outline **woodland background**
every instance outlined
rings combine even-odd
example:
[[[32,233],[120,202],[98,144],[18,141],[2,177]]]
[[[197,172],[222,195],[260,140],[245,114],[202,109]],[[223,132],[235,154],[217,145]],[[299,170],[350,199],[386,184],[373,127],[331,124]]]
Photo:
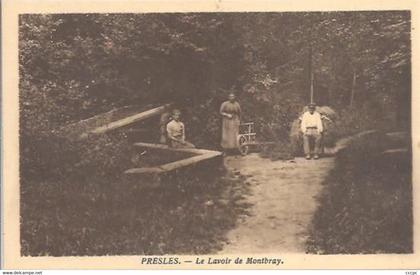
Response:
[[[142,107],[172,102],[182,110],[188,139],[199,147],[219,149],[221,121],[219,108],[229,92],[235,92],[243,109],[243,121],[255,121],[258,138],[278,141],[280,149],[288,146],[291,125],[310,99],[311,74],[316,103],[332,107],[338,114],[334,129],[334,139],[371,128],[387,131],[409,130],[411,107],[411,70],[410,11],[371,11],[362,12],[229,13],[101,14],[27,14],[19,16],[19,68],[21,219],[21,242],[23,255],[72,255],[209,253],[220,248],[220,236],[234,225],[238,214],[247,210],[233,202],[226,205],[215,205],[215,212],[206,212],[205,202],[219,198],[227,187],[234,187],[241,192],[246,188],[241,177],[226,178],[222,175],[198,180],[193,177],[174,182],[168,189],[139,193],[119,185],[121,175],[129,162],[131,145],[126,136],[116,133],[90,137],[83,140],[71,140],[57,134],[62,127],[110,110],[129,105]],[[412,220],[410,171],[393,168],[372,168],[374,175],[385,175],[382,170],[395,171],[396,179],[403,181],[402,194],[393,205],[384,205],[379,198],[376,209],[370,211],[371,204],[355,203],[350,199],[325,200],[318,218],[318,227],[308,248],[312,253],[406,252],[410,250]],[[377,194],[376,180],[367,185],[361,180],[355,180],[350,184],[341,184],[340,178],[349,163],[363,167],[369,145],[365,145],[337,160],[344,163],[331,179],[333,188],[344,188],[343,195],[355,193],[344,189],[359,186],[359,193],[372,198],[366,186],[371,186],[371,194]],[[378,227],[372,227],[372,234],[361,231],[364,237],[347,242],[348,236],[371,221],[376,216],[383,231],[403,225],[403,240],[390,241],[389,236],[375,233]],[[333,217],[344,221],[344,229],[323,226],[337,224]],[[387,241],[372,248],[370,237]],[[349,206],[361,206],[351,213]],[[357,229],[349,229],[348,224],[354,225]],[[332,233],[337,234],[328,242]]]
[[[287,137],[291,122],[309,101],[310,75],[314,75],[315,101],[320,105],[327,105],[342,113],[353,129],[362,128],[380,124],[405,127],[409,125],[411,81],[410,12],[394,12],[256,13],[120,14],[75,14],[21,15],[19,36],[21,133],[27,135],[49,134],[51,130],[111,109],[127,105],[141,105],[174,102],[183,110],[190,136],[199,146],[214,147],[219,143],[220,123],[218,108],[229,91],[236,92],[244,110],[244,120],[253,120],[261,129],[268,125],[274,127],[277,138]]]

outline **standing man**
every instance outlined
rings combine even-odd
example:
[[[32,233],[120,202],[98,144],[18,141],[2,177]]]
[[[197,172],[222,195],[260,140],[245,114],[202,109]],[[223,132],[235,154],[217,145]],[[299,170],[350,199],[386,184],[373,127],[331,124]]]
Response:
[[[308,106],[308,111],[302,115],[301,124],[301,130],[303,134],[304,152],[306,156],[306,159],[310,159],[312,154],[314,159],[318,159],[319,158],[321,142],[323,127],[320,113],[316,112],[316,104],[311,102]],[[314,147],[312,152],[310,144],[313,140]]]
[[[167,133],[169,144],[171,147],[176,148],[195,148],[195,146],[191,143],[186,141],[185,138],[185,128],[184,124],[180,121],[181,112],[179,110],[175,109],[176,110],[173,110],[172,118],[173,118],[166,126]]]

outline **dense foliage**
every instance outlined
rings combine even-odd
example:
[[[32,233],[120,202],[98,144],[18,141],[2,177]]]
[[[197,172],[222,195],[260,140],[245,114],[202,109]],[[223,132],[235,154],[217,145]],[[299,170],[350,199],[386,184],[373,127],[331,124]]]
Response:
[[[291,147],[288,141],[291,124],[308,101],[312,74],[315,101],[322,105],[328,105],[340,113],[340,122],[336,124],[334,137],[385,124],[392,128],[409,126],[411,80],[410,13],[405,11],[387,12],[269,13],[64,14],[27,14],[19,16],[20,113],[21,229],[23,255],[77,255],[185,253],[208,253],[217,248],[223,231],[232,226],[238,214],[234,205],[218,204],[208,208],[205,203],[221,196],[229,187],[241,185],[243,179],[232,180],[198,179],[194,176],[170,188],[143,193],[120,187],[122,171],[132,165],[130,140],[123,134],[93,136],[83,140],[70,140],[56,133],[67,125],[67,136],[78,136],[84,128],[96,124],[95,120],[84,120],[95,115],[117,109],[124,112],[108,112],[102,119],[108,122],[129,110],[142,110],[151,106],[172,102],[182,111],[187,130],[187,138],[199,147],[218,148],[220,139],[220,105],[231,91],[237,93],[243,112],[242,121],[255,121],[258,138],[279,141],[274,147],[272,159],[284,159],[292,156],[283,149]],[[186,192],[185,184],[192,184]],[[159,206],[150,210],[150,204]],[[151,159],[158,164],[161,159]],[[73,124],[83,119],[83,123]]]
[[[386,139],[384,133],[376,133],[355,141],[338,154],[335,168],[325,181],[325,188],[320,199],[320,205],[313,219],[313,226],[308,243],[308,252],[324,254],[350,253],[354,254],[363,253],[412,253],[413,231],[412,185],[411,177],[412,173],[411,158],[410,152],[393,152],[383,153],[387,150],[409,145],[409,140],[396,142]]]
[[[144,187],[148,182],[129,183],[115,178],[123,174],[117,173],[109,178],[97,176],[91,173],[84,175],[74,175],[70,178],[58,180],[25,181],[21,189],[21,254],[27,256],[140,255],[183,254],[211,254],[221,249],[221,244],[224,239],[225,232],[234,226],[239,215],[247,214],[246,205],[240,201],[247,188],[243,183],[243,176],[227,176],[221,171],[214,170],[205,177],[181,174],[164,180],[161,187],[153,188]]]
[[[219,119],[217,112],[228,91],[237,92],[244,111],[244,120],[257,121],[258,131],[267,126],[274,127],[279,138],[286,137],[292,121],[309,99],[311,72],[314,77],[315,101],[338,110],[352,107],[375,116],[369,122],[376,124],[380,118],[391,123],[407,124],[410,104],[410,12],[395,12],[266,13],[121,14],[76,14],[20,15],[20,76],[21,130],[27,133],[49,131],[54,128],[122,105],[176,102],[184,112],[184,118],[195,142],[201,145],[213,146],[218,143]]]

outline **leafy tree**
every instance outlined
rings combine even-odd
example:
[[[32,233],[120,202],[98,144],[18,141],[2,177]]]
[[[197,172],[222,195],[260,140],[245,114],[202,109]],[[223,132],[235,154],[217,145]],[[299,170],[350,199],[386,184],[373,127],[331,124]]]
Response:
[[[218,143],[204,137],[217,138],[219,129],[218,107],[229,90],[237,92],[244,108],[244,119],[256,121],[263,128],[276,128],[276,136],[287,136],[290,123],[309,100],[310,76],[314,75],[315,101],[339,109],[356,108],[369,110],[379,118],[384,117],[401,122],[408,120],[410,92],[410,12],[318,12],[286,13],[200,13],[156,14],[74,14],[20,15],[20,67],[21,129],[27,133],[52,130],[62,125],[123,105],[175,102],[185,111],[187,123],[199,144],[208,145]]]

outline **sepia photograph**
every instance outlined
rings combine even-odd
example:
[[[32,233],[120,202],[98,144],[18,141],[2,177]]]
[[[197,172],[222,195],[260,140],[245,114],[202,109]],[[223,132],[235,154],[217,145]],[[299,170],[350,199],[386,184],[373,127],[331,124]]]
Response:
[[[414,275],[410,268],[419,268],[419,221],[418,162],[420,138],[418,79],[418,3],[387,0],[381,4],[371,2],[335,3],[327,0],[286,2],[267,0],[260,4],[245,0],[178,0],[168,3],[137,0],[106,1],[52,0],[45,1],[7,0],[2,4],[2,109],[1,268],[16,270],[105,269],[185,269],[276,269],[405,269],[405,275]]]
[[[118,255],[203,255],[289,253],[316,254],[362,254],[413,253],[413,215],[411,123],[411,12],[402,11],[279,12],[107,13],[19,14],[19,112],[20,252],[22,256],[89,256]]]

